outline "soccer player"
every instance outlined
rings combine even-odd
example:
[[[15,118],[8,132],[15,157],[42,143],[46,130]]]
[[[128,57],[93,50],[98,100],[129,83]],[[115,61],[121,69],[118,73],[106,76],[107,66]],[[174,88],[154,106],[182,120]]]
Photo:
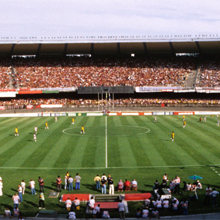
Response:
[[[206,122],[206,116],[204,116],[204,122]]]
[[[36,135],[38,130],[37,126],[36,125],[34,129],[35,133]]]
[[[186,126],[186,121],[184,119],[183,124],[183,128],[187,127]]]
[[[55,116],[55,122],[57,122],[57,116]]]
[[[154,122],[157,122],[157,117],[155,115]]]
[[[45,129],[49,129],[48,123],[46,121],[45,125]]]
[[[16,126],[15,131],[15,136],[19,136],[18,129]]]
[[[174,141],[174,137],[175,135],[173,131],[171,134],[171,138],[173,142]]]
[[[75,119],[73,117],[72,119],[72,123],[70,124],[74,124]]]
[[[81,133],[80,131],[81,134],[85,134],[85,130],[83,125],[81,128]]]
[[[183,121],[185,121],[185,115],[181,116],[183,117]]]
[[[37,142],[37,137],[36,133],[34,133],[33,138],[34,142]]]

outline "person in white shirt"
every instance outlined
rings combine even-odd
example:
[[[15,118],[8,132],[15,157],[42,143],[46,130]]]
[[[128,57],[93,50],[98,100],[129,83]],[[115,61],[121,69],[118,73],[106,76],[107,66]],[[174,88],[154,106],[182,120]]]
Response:
[[[217,202],[216,198],[219,193],[219,192],[214,189],[216,188],[213,188],[213,191],[208,195],[212,196],[212,200],[213,206],[212,204],[213,207],[217,206]]]
[[[32,141],[37,142],[37,136],[34,132],[33,139],[34,140]]]
[[[73,182],[74,180],[71,175],[70,175],[68,179],[69,189],[70,190],[72,191],[73,189]]]
[[[80,205],[80,200],[76,197],[74,201],[73,200],[74,208],[78,209],[77,208],[77,207],[81,208],[79,207]]]
[[[32,178],[29,183],[29,187],[30,185],[32,195],[35,194],[37,194],[35,190],[35,182]]]
[[[4,195],[3,194],[3,184],[1,179],[0,181],[0,196]]]
[[[21,185],[18,185],[18,190],[17,188],[18,194],[20,201],[21,203],[23,200],[22,193],[22,189]]]
[[[125,219],[125,210],[126,212],[125,208],[126,208],[124,203],[123,203],[121,199],[120,202],[118,204],[118,208],[120,216],[120,219]]]
[[[156,202],[156,208],[158,209],[162,209],[162,201],[159,197]]]
[[[148,207],[147,207],[143,209],[142,212],[142,218],[148,218],[149,216],[149,212]]]
[[[107,180],[107,177],[104,172],[101,178],[101,179],[105,178],[103,179]]]
[[[35,134],[37,134],[38,129],[36,125],[34,129]]]
[[[131,189],[135,191],[137,191],[137,188],[138,184],[136,180],[134,178],[133,181],[131,183]]]
[[[66,210],[71,210],[72,202],[69,197],[65,202]]]
[[[16,193],[12,198],[12,199],[14,203],[14,209],[17,208],[20,202],[20,200],[18,194]]]
[[[68,218],[69,219],[76,219],[76,215],[75,212],[71,211],[70,213],[69,211]]]
[[[169,204],[169,200],[165,199],[164,201],[163,199],[163,207],[164,209],[168,209],[170,207]]]
[[[93,210],[93,217],[96,218],[97,218],[100,213],[100,204],[98,204]]]
[[[22,194],[24,195],[25,194],[25,190],[26,184],[23,179],[21,182]]]
[[[93,209],[95,204],[95,200],[93,196],[89,199],[88,203],[88,207],[91,209]]]

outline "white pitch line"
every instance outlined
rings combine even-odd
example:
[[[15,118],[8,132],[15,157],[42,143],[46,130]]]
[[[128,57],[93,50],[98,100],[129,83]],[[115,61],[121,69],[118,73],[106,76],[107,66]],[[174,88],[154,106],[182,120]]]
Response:
[[[133,167],[76,167],[72,168],[66,167],[62,168],[50,167],[0,167],[0,169],[18,169],[35,170],[33,169],[40,170],[47,170],[45,169],[52,170],[63,170],[67,169],[72,170],[82,170],[91,169],[89,170],[98,169],[106,169],[104,168],[113,169],[138,169],[161,168],[170,168],[187,167],[197,167],[214,166],[220,166],[220,164],[213,164],[211,165],[187,165],[169,166],[151,166]]]
[[[105,160],[106,162],[105,167],[107,168],[108,167],[108,163],[107,158],[108,160],[107,155],[107,115],[105,118]]]

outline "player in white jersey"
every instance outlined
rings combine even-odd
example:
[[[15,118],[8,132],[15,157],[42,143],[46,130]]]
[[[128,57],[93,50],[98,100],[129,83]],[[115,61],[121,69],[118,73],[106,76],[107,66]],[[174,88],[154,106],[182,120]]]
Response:
[[[34,142],[37,142],[37,136],[34,132],[33,138]]]
[[[35,133],[36,135],[38,130],[37,126],[36,125],[34,129]]]

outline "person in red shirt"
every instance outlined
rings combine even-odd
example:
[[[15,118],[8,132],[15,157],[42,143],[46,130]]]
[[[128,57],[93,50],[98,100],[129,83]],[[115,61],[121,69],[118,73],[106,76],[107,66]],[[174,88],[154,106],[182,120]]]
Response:
[[[131,182],[126,179],[124,183],[125,191],[130,191],[131,186]]]

